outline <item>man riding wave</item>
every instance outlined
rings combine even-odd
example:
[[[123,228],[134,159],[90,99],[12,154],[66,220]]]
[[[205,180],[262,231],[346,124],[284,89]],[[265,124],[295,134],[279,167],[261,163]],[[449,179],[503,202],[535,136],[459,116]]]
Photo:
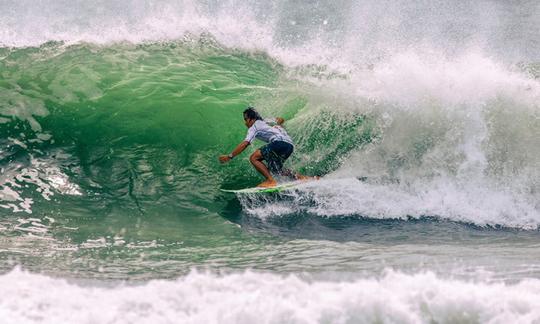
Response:
[[[243,113],[244,122],[248,130],[246,137],[229,155],[221,155],[219,159],[221,163],[225,163],[231,160],[242,152],[256,139],[268,143],[255,151],[250,157],[250,161],[257,171],[263,175],[266,180],[259,184],[258,187],[273,187],[277,185],[277,182],[272,175],[277,175],[290,177],[299,180],[307,179],[307,177],[283,168],[284,163],[294,151],[293,141],[282,126],[284,119],[280,117],[276,118],[275,121],[264,120],[256,110],[252,107],[248,107]],[[265,161],[266,165],[262,162]]]

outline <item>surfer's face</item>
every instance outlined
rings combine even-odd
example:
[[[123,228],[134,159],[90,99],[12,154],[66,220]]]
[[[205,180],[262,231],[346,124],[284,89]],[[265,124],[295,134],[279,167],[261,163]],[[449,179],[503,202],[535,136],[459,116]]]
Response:
[[[247,128],[250,128],[253,124],[255,121],[254,119],[250,119],[244,116],[244,121]]]

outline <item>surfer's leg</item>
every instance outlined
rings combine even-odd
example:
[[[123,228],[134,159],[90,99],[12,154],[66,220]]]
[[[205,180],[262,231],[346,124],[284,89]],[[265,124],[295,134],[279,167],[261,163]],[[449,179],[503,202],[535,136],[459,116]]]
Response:
[[[256,150],[250,157],[250,161],[257,171],[263,175],[266,179],[266,180],[257,186],[262,187],[270,187],[275,186],[278,184],[277,183],[272,176],[269,171],[265,164],[261,161],[264,159],[262,155],[260,150]]]
[[[280,175],[288,177],[297,180],[308,180],[319,179],[319,177],[315,177],[305,176],[295,171],[288,169],[282,168],[284,162],[290,157],[294,150],[294,147],[291,143],[281,142],[277,148],[277,153],[281,158],[279,163]]]
[[[294,150],[294,146],[289,143],[283,142],[277,142],[275,149],[275,155],[276,165],[278,166],[280,175],[296,180],[309,180],[313,178],[305,176],[297,172],[283,167],[284,162],[290,157]]]

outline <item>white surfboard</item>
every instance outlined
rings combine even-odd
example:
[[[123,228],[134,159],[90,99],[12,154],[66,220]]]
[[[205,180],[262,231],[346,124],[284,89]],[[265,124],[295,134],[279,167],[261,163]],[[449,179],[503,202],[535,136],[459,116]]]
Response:
[[[219,189],[224,192],[237,193],[272,193],[279,192],[293,189],[309,181],[292,181],[294,182],[290,182],[279,184],[274,187],[264,188],[266,187],[255,187],[235,190],[229,189]]]

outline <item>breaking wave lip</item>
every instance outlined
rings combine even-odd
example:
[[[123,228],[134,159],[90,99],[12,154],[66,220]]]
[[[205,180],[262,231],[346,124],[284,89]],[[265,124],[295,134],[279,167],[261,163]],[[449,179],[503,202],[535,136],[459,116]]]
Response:
[[[232,47],[255,48],[246,39],[257,40],[259,45],[268,43],[272,39],[271,32],[263,23],[259,22],[252,11],[245,7],[226,8],[216,15],[205,12],[205,8],[194,1],[187,1],[179,3],[165,1],[160,5],[143,8],[148,4],[131,1],[129,11],[123,5],[120,9],[115,3],[98,5],[94,8],[69,5],[54,2],[28,8],[24,4],[6,3],[5,14],[0,25],[0,45],[8,47],[28,47],[37,46],[49,42],[64,42],[68,44],[84,43],[107,44],[122,42],[138,43],[187,39],[191,37],[211,34],[222,43]],[[12,13],[22,11],[19,15],[10,15],[8,9],[12,9]]]
[[[382,56],[415,48],[427,53],[433,49],[442,50],[451,55],[474,48],[485,49],[488,56],[493,53],[511,56],[510,52],[517,52],[516,57],[537,56],[536,46],[538,35],[532,32],[538,13],[537,8],[526,3],[520,4],[523,13],[529,9],[528,15],[517,13],[497,3],[455,3],[451,9],[446,1],[433,2],[431,9],[411,1],[353,2],[308,4],[280,2],[271,3],[226,1],[212,2],[190,0],[176,1],[162,0],[150,3],[137,0],[104,2],[100,1],[90,6],[83,1],[45,1],[39,2],[5,0],[0,9],[0,46],[11,47],[33,47],[49,42],[108,44],[119,42],[141,43],[146,42],[174,41],[211,34],[219,43],[231,48],[262,51],[293,65],[312,64],[327,64],[348,70],[350,61],[368,62]],[[500,37],[510,30],[520,33],[518,39]],[[419,28],[415,22],[420,16],[426,27]],[[501,16],[508,20],[501,24]]]
[[[89,323],[99,322],[116,323],[254,323],[264,317],[266,323],[322,323],[335,322],[346,323],[397,322],[401,323],[510,322],[531,323],[540,319],[540,279],[524,279],[516,283],[506,283],[483,281],[472,281],[442,278],[430,272],[411,274],[387,271],[380,278],[364,278],[349,280],[322,280],[303,275],[282,275],[248,271],[221,275],[193,271],[189,274],[172,281],[154,280],[138,285],[102,283],[85,283],[81,285],[68,281],[30,273],[16,268],[0,278],[4,293],[0,299],[0,314],[16,323],[64,323],[68,322]]]

